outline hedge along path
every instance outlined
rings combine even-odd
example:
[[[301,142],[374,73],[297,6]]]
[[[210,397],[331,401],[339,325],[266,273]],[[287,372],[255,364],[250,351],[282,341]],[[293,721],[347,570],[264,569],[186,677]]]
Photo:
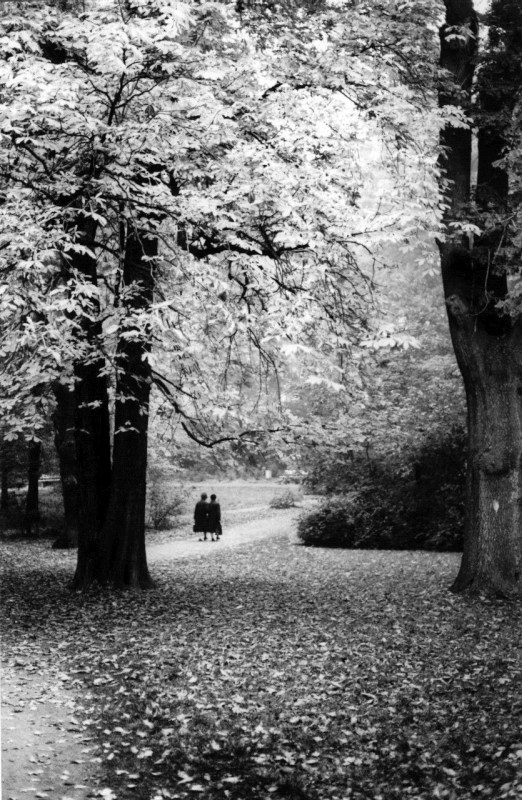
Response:
[[[27,644],[21,641],[18,655],[11,666],[4,666],[2,698],[2,788],[1,797],[5,800],[18,800],[34,798],[58,800],[88,800],[95,797],[109,798],[113,796],[111,790],[100,788],[99,758],[94,755],[96,746],[82,724],[75,718],[76,692],[67,675],[48,676],[45,664],[51,653],[42,653],[40,658],[29,635]],[[219,553],[285,534],[293,538],[298,509],[292,508],[250,522],[224,527],[224,534],[218,542],[199,541],[199,534],[186,532],[192,538],[154,545],[149,543],[147,550],[148,561],[152,564],[178,559],[196,557],[208,558]],[[257,510],[261,513],[266,507],[260,506]]]

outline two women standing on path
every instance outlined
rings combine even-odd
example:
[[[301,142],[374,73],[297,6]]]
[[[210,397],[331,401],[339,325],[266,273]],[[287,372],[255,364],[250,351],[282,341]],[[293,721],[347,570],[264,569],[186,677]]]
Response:
[[[207,541],[207,533],[211,534],[211,541],[218,541],[222,533],[221,520],[221,510],[215,494],[211,495],[209,503],[207,500],[207,494],[203,493],[200,500],[196,504],[194,512],[194,524],[193,528],[194,532],[202,533],[204,538],[199,541]]]

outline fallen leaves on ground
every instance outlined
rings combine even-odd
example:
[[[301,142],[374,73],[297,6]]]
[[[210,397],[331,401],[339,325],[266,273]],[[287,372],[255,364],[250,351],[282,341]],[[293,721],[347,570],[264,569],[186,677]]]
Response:
[[[293,798],[299,800],[404,800],[488,798],[514,800],[522,796],[521,606],[515,604],[452,597],[446,589],[457,568],[456,555],[426,553],[312,550],[279,538],[204,559],[186,559],[155,565],[156,588],[146,593],[96,591],[72,595],[67,588],[75,557],[23,543],[4,544],[4,650],[8,668],[43,671],[77,693],[76,721],[97,741],[106,796],[126,800],[158,800],[195,797],[228,800]]]

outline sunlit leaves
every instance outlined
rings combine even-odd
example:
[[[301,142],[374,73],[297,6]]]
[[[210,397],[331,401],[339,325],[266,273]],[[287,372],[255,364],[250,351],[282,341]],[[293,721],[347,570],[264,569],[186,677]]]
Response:
[[[315,351],[310,380],[346,390],[346,376],[336,374],[340,360],[351,372],[358,365],[353,352],[369,327],[368,308],[373,299],[370,252],[378,252],[384,243],[436,225],[439,201],[433,191],[436,170],[430,150],[438,126],[427,81],[428,70],[419,42],[406,53],[411,73],[407,81],[401,49],[416,30],[428,47],[434,33],[426,23],[429,7],[415,2],[387,9],[385,18],[369,15],[366,4],[348,10],[332,4],[307,15],[302,9],[283,9],[279,20],[260,7],[241,14],[228,5],[142,2],[124,4],[93,0],[82,11],[35,6],[29,32],[15,4],[5,26],[12,44],[1,64],[6,85],[1,156],[7,202],[2,207],[9,242],[3,256],[9,272],[8,313],[2,339],[3,353],[31,363],[35,378],[27,384],[27,407],[33,403],[33,385],[45,386],[55,377],[68,381],[72,361],[94,358],[75,320],[101,320],[104,334],[99,343],[109,371],[118,337],[135,336],[153,346],[147,355],[156,376],[163,375],[162,401],[183,414],[193,427],[206,418],[205,434],[269,427],[279,413],[274,381],[286,343]],[[156,297],[150,308],[129,312],[127,288],[121,286],[121,232],[136,223],[161,240],[161,259],[154,263]],[[71,255],[82,253],[82,222],[95,224],[99,290],[70,267]],[[42,270],[42,251],[54,255]],[[417,114],[425,91],[428,109]]]

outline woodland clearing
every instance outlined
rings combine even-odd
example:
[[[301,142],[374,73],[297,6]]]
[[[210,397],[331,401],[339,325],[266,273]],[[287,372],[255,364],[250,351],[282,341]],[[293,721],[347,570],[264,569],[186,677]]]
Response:
[[[264,521],[275,535],[233,547],[200,543],[205,559],[191,553],[177,559],[163,545],[149,548],[156,587],[148,592],[69,591],[75,555],[50,550],[47,542],[3,542],[3,619],[4,703],[7,707],[24,681],[42,688],[32,711],[44,717],[31,762],[4,797],[113,798],[124,800],[200,797],[233,800],[288,797],[314,800],[352,798],[519,798],[522,791],[522,742],[520,738],[520,604],[453,597],[446,590],[458,563],[458,555],[411,552],[324,550],[296,545],[291,511]],[[50,756],[41,754],[54,724],[58,758],[54,776],[48,772]]]

